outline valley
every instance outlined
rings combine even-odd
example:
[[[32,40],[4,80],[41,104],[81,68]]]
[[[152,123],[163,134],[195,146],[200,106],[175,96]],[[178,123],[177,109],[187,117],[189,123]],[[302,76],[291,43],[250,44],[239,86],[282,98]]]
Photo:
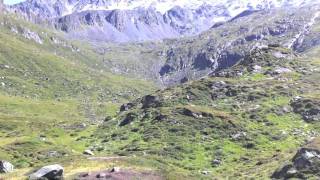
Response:
[[[200,1],[154,2],[149,4],[139,0],[127,2],[123,1],[46,1],[31,0],[12,6],[0,6],[0,179],[32,179],[40,174],[43,167],[50,165],[55,171],[47,174],[47,179],[61,179],[59,172],[66,179],[267,179],[286,179],[290,178],[319,179],[320,150],[318,145],[320,129],[320,88],[319,84],[320,72],[320,20],[319,15],[320,3],[298,0],[290,2],[276,1],[251,3],[242,0],[237,9],[233,3],[225,4],[221,1],[206,3]],[[13,169],[7,164],[8,172],[3,173],[5,161],[13,165]],[[163,9],[159,4],[169,6]]]

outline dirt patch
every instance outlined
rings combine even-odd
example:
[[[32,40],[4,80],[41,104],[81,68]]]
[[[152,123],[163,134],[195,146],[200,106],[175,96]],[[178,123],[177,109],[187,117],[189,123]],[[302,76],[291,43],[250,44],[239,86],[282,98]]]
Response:
[[[111,170],[100,171],[92,172],[88,172],[77,174],[75,177],[76,180],[99,180],[103,179],[116,180],[137,180],[135,179],[144,180],[162,180],[166,178],[164,178],[158,174],[154,172],[150,172],[146,171],[142,172],[138,171],[115,168]]]

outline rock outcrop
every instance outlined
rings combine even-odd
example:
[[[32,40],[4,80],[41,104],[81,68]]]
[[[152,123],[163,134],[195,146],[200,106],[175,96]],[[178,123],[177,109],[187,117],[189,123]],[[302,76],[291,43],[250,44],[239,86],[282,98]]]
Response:
[[[170,85],[179,83],[185,79],[197,79],[207,75],[230,67],[234,65],[253,49],[257,47],[261,48],[266,47],[270,44],[274,46],[288,47],[292,39],[292,34],[299,34],[304,32],[305,25],[309,23],[317,12],[316,6],[307,9],[303,8],[286,10],[280,15],[278,10],[262,11],[254,12],[246,16],[242,16],[213,28],[209,31],[194,38],[190,38],[177,40],[170,40],[168,43],[169,47],[164,51],[166,61],[159,71],[160,78],[165,85]],[[276,74],[289,72],[291,70],[280,67],[276,67],[272,73]],[[274,56],[278,58],[288,58],[289,54],[275,52]],[[268,19],[268,21],[261,21],[261,18]],[[312,33],[304,34],[306,38]],[[320,22],[316,19],[314,25]],[[302,14],[306,15],[303,17],[299,16]],[[259,70],[259,67],[253,67]],[[308,28],[313,32],[312,28]],[[312,47],[312,44],[307,47]]]
[[[13,171],[14,170],[14,166],[9,162],[5,161],[0,161],[0,173],[9,173]]]
[[[273,173],[272,178],[277,179],[286,179],[291,178],[308,179],[312,177],[312,178],[319,179],[320,177],[320,138],[318,137],[313,140],[305,146],[300,149],[293,158],[291,162],[285,165],[281,168],[275,172]]]
[[[36,173],[31,174],[29,177],[30,180],[49,179],[52,180],[59,180],[63,179],[63,174],[64,170],[62,166],[57,164],[55,165],[51,165],[43,167],[35,172]]]
[[[295,113],[300,114],[306,122],[310,122],[308,123],[315,122],[319,122],[320,120],[320,100],[316,99],[309,99],[303,98],[297,97],[299,98],[294,99],[291,105]]]
[[[74,1],[61,1],[51,0],[47,1],[33,0],[20,3],[11,7],[13,11],[21,13],[33,21],[50,21],[58,29],[68,32],[70,37],[85,38],[90,40],[123,42],[132,41],[158,40],[168,38],[175,38],[183,36],[187,36],[196,35],[209,29],[219,22],[234,21],[239,18],[251,15],[257,11],[273,9],[275,7],[285,7],[286,9],[304,5],[306,1],[310,4],[312,0],[305,0],[304,4],[299,1],[295,2],[269,1],[259,1],[255,3],[248,1],[231,1],[227,3],[212,1],[197,0],[191,1],[171,1],[165,0],[163,1],[155,0],[144,2],[140,0],[131,1],[125,0],[116,1],[98,0],[84,1],[86,0]],[[286,31],[287,25],[269,29],[271,35],[281,35]],[[257,33],[248,34],[245,39],[248,41],[253,41],[263,39],[265,34]]]

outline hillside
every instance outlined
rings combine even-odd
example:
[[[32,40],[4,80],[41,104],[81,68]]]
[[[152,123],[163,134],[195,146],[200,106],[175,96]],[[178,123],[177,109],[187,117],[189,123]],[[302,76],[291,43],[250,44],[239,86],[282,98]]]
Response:
[[[95,150],[102,154],[107,153],[128,156],[134,158],[153,159],[157,162],[156,167],[172,178],[183,175],[197,178],[202,174],[204,178],[215,177],[219,179],[228,177],[255,178],[268,179],[278,166],[290,159],[292,154],[306,141],[319,135],[319,113],[312,116],[306,116],[312,108],[319,112],[319,89],[317,85],[319,77],[319,60],[305,57],[298,57],[286,49],[278,47],[270,47],[255,50],[236,65],[230,69],[220,71],[212,77],[188,83],[184,85],[167,89],[138,99],[122,106],[122,112],[113,118],[107,118],[103,127],[96,132],[96,136],[94,140],[99,148]],[[314,49],[313,53],[318,53],[318,49]],[[305,108],[297,110],[301,106]]]
[[[51,171],[44,175],[47,179],[85,180],[106,179],[140,179],[144,180],[183,179],[320,179],[320,83],[320,4],[316,1],[305,0],[235,1],[210,1],[196,0],[184,1],[150,0],[67,0],[31,0],[11,6],[3,6],[0,0],[0,179],[35,179],[46,171]]]
[[[69,156],[80,155],[86,148],[85,143],[78,143],[77,139],[82,136],[91,134],[107,114],[114,115],[121,104],[134,99],[157,88],[152,82],[112,73],[111,66],[102,65],[102,57],[91,48],[78,42],[72,42],[65,40],[57,33],[26,22],[9,14],[1,14],[0,19],[0,120],[1,125],[0,132],[0,159],[7,159],[14,163],[16,168],[28,168],[45,163],[64,160]]]

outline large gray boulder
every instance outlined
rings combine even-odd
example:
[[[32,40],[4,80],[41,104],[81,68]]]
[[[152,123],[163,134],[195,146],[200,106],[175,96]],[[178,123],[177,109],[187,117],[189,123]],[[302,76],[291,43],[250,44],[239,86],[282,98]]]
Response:
[[[14,166],[9,162],[5,161],[0,161],[0,173],[8,173],[13,171],[14,170]]]
[[[277,170],[273,173],[272,178],[275,179],[287,179],[291,178],[306,179],[319,179],[320,177],[320,138],[318,137],[300,149],[298,151],[290,163],[288,163]]]
[[[59,180],[63,179],[63,172],[64,170],[62,166],[57,164],[55,165],[51,165],[43,167],[42,168],[38,170],[34,173],[29,176],[29,180],[37,180],[44,179],[55,180]]]

